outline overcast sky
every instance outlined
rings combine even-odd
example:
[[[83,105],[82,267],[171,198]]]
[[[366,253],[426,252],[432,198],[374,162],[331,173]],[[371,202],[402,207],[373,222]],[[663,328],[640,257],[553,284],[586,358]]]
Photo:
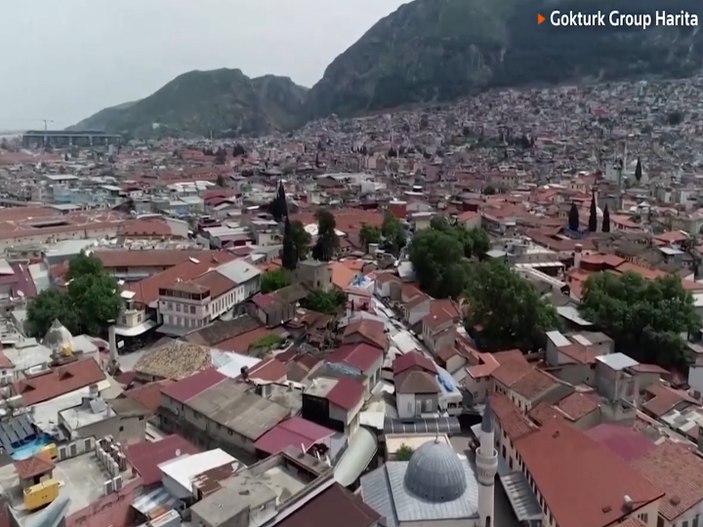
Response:
[[[311,87],[322,75],[325,67],[377,21],[409,0],[0,0],[0,130],[18,130],[43,127],[42,119],[55,120],[49,127],[60,128],[71,125],[105,107],[145,97],[179,74],[195,69],[238,68],[251,77],[269,73],[288,76],[298,83]]]

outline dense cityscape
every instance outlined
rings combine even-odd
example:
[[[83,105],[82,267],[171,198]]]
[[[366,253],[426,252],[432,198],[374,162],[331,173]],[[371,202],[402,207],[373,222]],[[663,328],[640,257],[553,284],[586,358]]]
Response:
[[[703,76],[680,79],[586,83],[490,90],[451,102],[410,105],[357,117],[328,116],[292,130],[254,136],[137,138],[115,132],[41,129],[0,138],[0,527],[329,527],[697,527],[703,524],[703,279],[700,274],[703,224]]]

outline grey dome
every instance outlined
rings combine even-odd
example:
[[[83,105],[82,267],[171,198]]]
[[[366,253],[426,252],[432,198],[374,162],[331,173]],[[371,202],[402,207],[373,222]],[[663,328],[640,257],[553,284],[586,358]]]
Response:
[[[422,445],[413,453],[407,467],[404,480],[406,488],[418,498],[433,502],[443,502],[455,500],[464,494],[467,486],[466,472],[463,464],[454,450],[448,444],[432,441]]]
[[[53,351],[61,351],[65,349],[73,349],[73,341],[72,336],[68,329],[63,326],[58,319],[55,319],[45,336],[42,343]]]

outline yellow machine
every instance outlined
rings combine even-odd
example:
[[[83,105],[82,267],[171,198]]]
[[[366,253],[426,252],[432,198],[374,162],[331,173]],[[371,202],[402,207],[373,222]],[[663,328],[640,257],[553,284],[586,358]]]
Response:
[[[58,480],[54,479],[49,479],[25,489],[23,497],[24,506],[27,511],[33,511],[42,507],[50,503],[58,497],[60,484]]]
[[[58,456],[58,452],[57,445],[54,443],[49,443],[41,448],[39,452],[48,454],[49,456],[52,460],[56,460]]]
[[[69,346],[63,346],[61,350],[63,357],[68,358],[73,356],[73,351],[71,347]]]

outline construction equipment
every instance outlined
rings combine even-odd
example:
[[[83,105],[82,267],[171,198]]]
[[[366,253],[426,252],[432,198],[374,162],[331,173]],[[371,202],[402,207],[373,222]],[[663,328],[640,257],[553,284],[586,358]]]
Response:
[[[24,507],[28,511],[34,511],[54,501],[59,495],[60,482],[56,479],[49,479],[24,489],[23,498]]]

